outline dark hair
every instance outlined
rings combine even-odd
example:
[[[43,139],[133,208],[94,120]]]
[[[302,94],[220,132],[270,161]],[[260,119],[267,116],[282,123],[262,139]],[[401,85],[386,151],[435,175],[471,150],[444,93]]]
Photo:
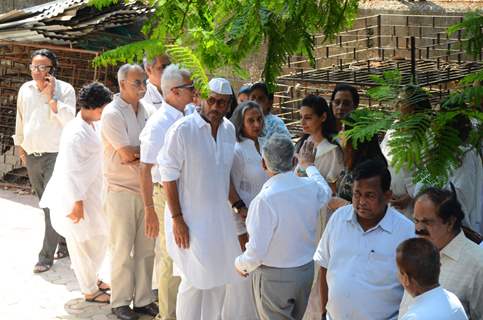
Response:
[[[244,116],[246,112],[251,109],[257,109],[261,114],[263,120],[263,112],[262,108],[254,101],[245,101],[236,107],[236,108],[233,112],[232,117],[231,115],[230,120],[233,124],[235,128],[236,137],[238,142],[240,142],[244,139],[243,130]],[[262,120],[262,125],[264,124]]]
[[[230,98],[229,105],[229,109],[226,114],[225,117],[229,119],[232,115],[235,109],[237,108],[238,104],[233,87],[231,87],[232,95]]]
[[[270,101],[273,101],[274,97],[274,95],[273,93],[269,91],[268,87],[265,83],[261,82],[260,82],[253,84],[250,88],[249,94],[250,92],[250,94],[257,89],[262,91],[267,97]]]
[[[53,52],[47,49],[38,49],[40,50],[35,50],[31,55],[31,59],[32,59],[36,56],[42,56],[48,58],[52,63],[52,73],[55,73],[58,67],[58,60],[57,55]]]
[[[358,181],[363,179],[367,179],[375,177],[379,177],[380,183],[381,188],[383,192],[390,190],[391,180],[391,175],[385,163],[379,160],[374,159],[370,159],[363,162],[356,166],[353,172],[353,180]]]
[[[440,265],[440,255],[438,250],[429,240],[422,238],[410,238],[399,244],[397,248],[397,260],[400,270],[407,274],[409,278],[415,281],[421,288],[427,288],[435,285],[439,283]]]
[[[462,209],[461,205],[457,199],[456,193],[452,184],[451,185],[452,191],[442,189],[434,187],[429,187],[421,192],[416,196],[415,201],[417,201],[421,198],[424,197],[430,200],[435,206],[437,215],[442,219],[445,224],[449,222],[451,217],[454,217],[455,221],[453,226],[453,230],[456,234],[460,232],[465,215]]]
[[[470,135],[472,128],[472,124],[470,119],[467,115],[463,114],[457,114],[450,122],[450,124],[453,129],[458,131],[459,136],[463,143],[466,143]],[[448,98],[443,102],[441,104],[441,109],[445,111],[458,110],[456,109],[465,108],[466,106],[464,102],[453,102]]]
[[[417,85],[409,84],[403,87],[402,92],[404,96],[404,100],[407,104],[413,108],[413,112],[422,112],[426,111],[431,110],[431,104],[429,100],[429,96],[424,89]]]
[[[353,102],[354,108],[358,107],[360,101],[360,97],[358,92],[356,88],[348,84],[342,83],[338,84],[337,84],[332,93],[331,98],[331,103],[333,101],[337,92],[342,91],[347,91],[351,93]]]
[[[320,117],[325,113],[327,115],[325,121],[322,125],[322,134],[329,142],[333,143],[333,138],[337,133],[336,124],[336,120],[332,112],[331,108],[329,108],[326,101],[323,97],[311,94],[307,96],[303,99],[299,109],[303,107],[308,107],[312,109],[314,113]],[[310,134],[304,134],[301,138],[297,143],[296,148],[296,152],[298,152],[305,141],[309,138]]]
[[[105,86],[101,83],[97,82],[95,82],[85,85],[81,88],[79,93],[78,104],[81,108],[86,109],[94,109],[99,108],[112,101],[112,92]]]
[[[249,84],[244,84],[246,85],[242,85],[240,88],[237,96],[239,96],[241,94],[249,94],[251,90],[251,85]]]

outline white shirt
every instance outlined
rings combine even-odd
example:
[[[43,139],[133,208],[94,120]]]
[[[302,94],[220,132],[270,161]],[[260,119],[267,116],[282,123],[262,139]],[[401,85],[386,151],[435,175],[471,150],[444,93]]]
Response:
[[[327,204],[331,194],[331,189],[315,167],[309,167],[306,171],[309,178],[299,177],[292,171],[278,174],[270,178],[263,186],[262,190],[255,198],[250,205],[246,223],[249,236],[249,241],[246,246],[246,251],[236,259],[235,264],[240,271],[251,272],[261,265],[280,268],[291,268],[303,265],[311,261],[317,244],[316,229],[320,209]]]
[[[144,106],[146,110],[148,117],[152,116],[162,105],[164,101],[164,99],[161,93],[157,88],[155,85],[151,84],[148,79],[146,86],[146,92],[144,96],[140,101]]]
[[[248,207],[253,199],[260,191],[263,185],[269,178],[262,165],[262,156],[257,150],[252,139],[244,139],[240,142],[237,142],[235,146],[235,151],[233,163],[231,170],[231,178],[233,185],[239,196]],[[246,228],[245,223],[238,213],[233,212],[237,226],[237,233],[240,235],[246,233]],[[262,139],[259,139],[259,145],[263,146]]]
[[[440,252],[441,269],[439,280],[441,286],[445,289],[455,294],[461,302],[470,319],[483,319],[483,251],[481,247],[467,238],[462,231],[458,235],[445,246]],[[405,292],[400,308],[400,315],[404,315],[412,301],[410,295]]]
[[[28,154],[35,153],[58,152],[62,129],[66,123],[75,117],[76,107],[76,103],[75,90],[69,83],[56,79],[55,84],[54,96],[57,100],[57,113],[52,112],[47,99],[39,90],[34,80],[24,83],[19,90],[17,100],[16,129],[13,137],[15,145],[21,146]]]
[[[400,319],[402,320],[467,320],[468,318],[460,301],[454,294],[444,289],[440,285],[438,287],[428,291],[416,297],[415,298],[413,303],[409,308],[408,312]]]
[[[329,294],[327,308],[330,318],[338,320],[347,319],[369,320],[386,319],[392,319],[397,317],[400,302],[403,295],[403,289],[397,277],[396,254],[396,248],[402,241],[415,236],[415,228],[413,223],[393,208],[388,207],[382,220],[374,227],[364,232],[357,220],[357,216],[351,204],[337,209],[330,218],[313,259],[327,270],[327,281]]]
[[[151,170],[153,183],[160,183],[162,182],[157,163],[157,157],[163,146],[166,133],[170,126],[176,122],[179,119],[183,117],[183,113],[170,105],[163,100],[162,107],[155,112],[148,120],[144,128],[141,133],[139,138],[141,142],[140,151],[140,162],[156,165]]]
[[[89,124],[83,120],[79,113],[76,118],[66,125],[62,133],[59,150],[52,176],[47,185],[40,202],[40,207],[50,209],[52,224],[56,231],[63,236],[81,242],[91,239],[97,236],[107,236],[108,230],[107,219],[103,212],[101,199],[103,182],[102,171],[102,146],[98,126],[94,127],[95,123]],[[83,200],[84,218],[75,224],[67,215],[71,212],[76,201]]]
[[[190,243],[188,249],[180,249],[176,244],[173,237],[171,213],[167,205],[165,211],[165,225],[167,250],[179,272],[197,289],[208,289],[242,280],[233,266],[233,261],[241,252],[236,233],[235,226],[228,200],[230,173],[233,161],[235,141],[235,131],[233,125],[225,118],[220,125],[217,132],[216,142],[212,136],[210,124],[196,112],[179,120],[169,129],[165,139],[165,144],[158,160],[163,181],[177,181],[179,199],[184,219],[189,229]]]

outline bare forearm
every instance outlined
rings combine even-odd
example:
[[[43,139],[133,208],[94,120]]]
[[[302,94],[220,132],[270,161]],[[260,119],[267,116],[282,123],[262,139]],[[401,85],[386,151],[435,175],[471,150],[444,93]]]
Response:
[[[153,205],[153,184],[152,179],[151,170],[153,166],[152,164],[140,162],[140,181],[141,193],[143,200],[144,206],[147,207],[152,207]]]
[[[328,300],[328,288],[326,276],[327,274],[327,269],[321,267],[319,271],[320,277],[320,285],[319,290],[320,288],[321,303],[321,307],[322,313],[326,313],[326,307]]]
[[[139,160],[139,158],[140,148],[135,146],[128,146],[118,149],[117,152],[118,152],[122,162],[125,163],[130,163]]]
[[[171,181],[167,182],[163,182],[163,187],[165,190],[167,199],[167,203],[171,213],[171,216],[174,217],[182,216],[182,212],[180,204],[178,191],[177,186],[177,182],[175,181]]]
[[[240,198],[232,182],[233,181],[230,181],[229,196],[229,201],[232,205],[233,204],[241,199]]]

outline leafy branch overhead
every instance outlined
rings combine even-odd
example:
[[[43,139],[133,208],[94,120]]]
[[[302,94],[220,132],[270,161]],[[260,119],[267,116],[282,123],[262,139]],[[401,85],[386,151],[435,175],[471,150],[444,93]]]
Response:
[[[146,18],[142,30],[147,40],[134,43],[106,52],[94,62],[101,65],[139,60],[144,54],[154,56],[164,51],[166,45],[171,44],[191,49],[193,54],[208,71],[213,73],[219,68],[229,66],[239,75],[247,75],[240,66],[242,61],[265,45],[266,51],[264,67],[262,76],[273,88],[276,78],[280,73],[289,56],[296,54],[305,56],[313,62],[315,41],[314,34],[322,32],[329,38],[351,25],[357,13],[357,0],[214,0],[210,1],[190,0],[142,0],[144,4],[153,7],[153,13]],[[102,8],[119,2],[121,0],[89,0],[96,8]]]

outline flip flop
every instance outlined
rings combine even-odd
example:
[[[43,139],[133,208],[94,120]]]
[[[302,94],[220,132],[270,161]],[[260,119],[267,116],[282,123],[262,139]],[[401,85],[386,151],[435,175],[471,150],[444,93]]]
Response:
[[[33,272],[36,273],[42,273],[47,271],[51,269],[52,265],[53,264],[42,263],[44,262],[38,262],[34,267]]]
[[[110,302],[110,298],[107,301],[103,300],[99,300],[97,299],[103,295],[105,295],[109,296],[111,295],[103,291],[99,291],[91,298],[85,298],[85,301],[88,302],[94,303],[109,304]]]
[[[106,283],[101,280],[98,280],[97,282],[97,286],[100,291],[106,292],[111,290],[110,286]],[[110,287],[106,288],[102,288],[101,286],[103,285],[107,285]]]
[[[54,259],[58,260],[61,259],[68,257],[69,255],[68,251],[66,249],[64,250],[58,250],[56,254],[54,255]]]

